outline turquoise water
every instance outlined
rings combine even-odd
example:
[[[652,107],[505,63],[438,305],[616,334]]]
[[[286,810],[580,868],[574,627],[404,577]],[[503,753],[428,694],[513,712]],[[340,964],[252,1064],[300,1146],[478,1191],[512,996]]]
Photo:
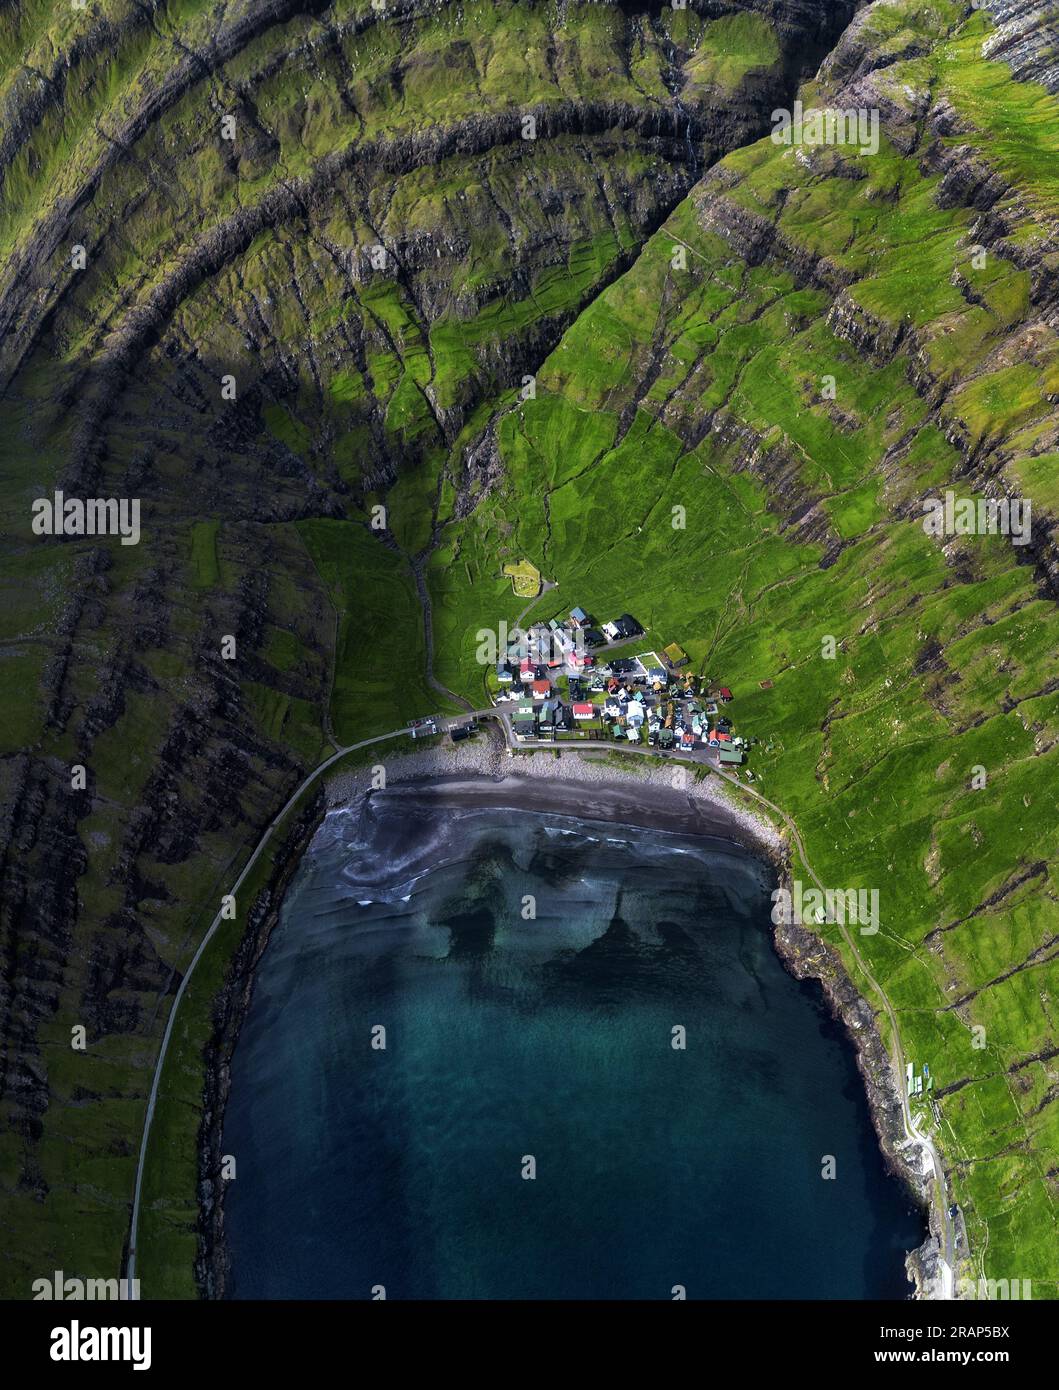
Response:
[[[223,1147],[238,1163],[225,1206],[234,1297],[366,1297],[381,1285],[389,1298],[670,1298],[678,1285],[692,1298],[856,1298],[908,1296],[902,1258],[925,1234],[902,1188],[884,1173],[851,1050],[813,988],[788,977],[770,946],[770,870],[733,845],[514,810],[455,812],[390,796],[364,816],[331,815],[298,871],[264,958],[234,1061]],[[835,1157],[836,1180],[820,1177],[824,1155]],[[385,1051],[370,1045],[379,1025],[385,1028]],[[672,1046],[677,1027],[687,1030],[684,1050]]]

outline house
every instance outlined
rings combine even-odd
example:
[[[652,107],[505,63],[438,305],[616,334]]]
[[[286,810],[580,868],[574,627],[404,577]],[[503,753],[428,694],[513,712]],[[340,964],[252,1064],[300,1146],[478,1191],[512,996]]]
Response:
[[[567,727],[567,721],[566,712],[558,699],[549,699],[543,707],[541,714],[541,727],[547,720],[550,730],[559,730]]]
[[[636,700],[632,700],[627,704],[626,715],[631,727],[638,728],[643,724],[645,716],[645,710],[643,704]]]
[[[616,637],[620,639],[634,638],[643,634],[644,630],[637,620],[628,614],[623,614],[610,625],[614,629]]]
[[[733,697],[731,690],[727,687],[721,687],[718,693],[722,702],[726,703],[731,701]]]
[[[535,680],[533,664],[528,657],[520,660],[520,679],[525,685]]]
[[[451,729],[451,736],[452,742],[456,743],[470,738],[477,729],[477,722],[471,724],[458,726]]]
[[[687,664],[689,660],[687,653],[676,643],[671,643],[663,649],[663,655],[671,669],[675,669],[683,666]]]
[[[512,722],[512,726],[515,737],[520,741],[534,738],[536,734],[536,722],[532,715],[516,715]]]
[[[668,676],[665,670],[661,667],[652,667],[647,669],[647,682],[653,686],[658,685],[665,687],[668,682]]]
[[[579,721],[592,720],[595,716],[595,708],[592,703],[573,703],[572,709],[574,721]]]
[[[570,613],[570,620],[576,628],[583,628],[589,625],[590,619],[583,609],[579,607],[575,607]]]
[[[604,713],[611,718],[618,718],[622,712],[622,706],[616,698],[612,697],[608,697],[605,701],[604,706]]]
[[[532,681],[531,690],[534,700],[540,700],[547,699],[551,694],[551,683],[546,679]]]
[[[738,765],[742,764],[744,757],[743,751],[730,748],[722,748],[720,754],[720,763],[723,765],[731,764]]]
[[[593,647],[603,645],[606,639],[602,633],[594,628],[588,627],[583,630],[583,640],[586,647]]]
[[[500,684],[511,684],[514,675],[506,663],[502,662],[497,664],[496,671],[497,679]]]
[[[673,748],[675,740],[675,735],[673,730],[669,727],[665,727],[659,732],[658,743],[659,748],[664,750]]]
[[[683,749],[690,749],[694,748],[696,740],[694,734],[689,730],[684,730],[680,736],[680,744]]]

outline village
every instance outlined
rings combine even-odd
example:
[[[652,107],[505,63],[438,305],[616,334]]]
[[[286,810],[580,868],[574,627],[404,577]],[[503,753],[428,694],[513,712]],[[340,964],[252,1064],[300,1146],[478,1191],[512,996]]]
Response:
[[[556,618],[534,625],[512,642],[488,678],[489,691],[514,744],[599,741],[648,746],[663,752],[676,752],[732,771],[745,763],[748,748],[758,741],[737,735],[728,711],[733,691],[684,671],[690,658],[675,642],[660,650],[635,651],[637,640],[645,635],[642,625],[628,612],[599,626],[585,610],[575,606],[563,622]],[[744,774],[751,782],[755,776],[748,768]]]

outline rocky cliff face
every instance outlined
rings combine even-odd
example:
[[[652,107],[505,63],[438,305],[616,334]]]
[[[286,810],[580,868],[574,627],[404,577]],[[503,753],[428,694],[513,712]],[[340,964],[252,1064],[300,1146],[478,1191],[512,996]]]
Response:
[[[2,643],[12,689],[10,729],[0,762],[4,1198],[12,1264],[7,1289],[22,1294],[39,1267],[111,1273],[118,1264],[132,1183],[132,1156],[160,1031],[180,976],[237,865],[338,729],[343,741],[396,727],[440,698],[426,677],[419,596],[428,595],[448,681],[461,680],[458,654],[505,546],[538,548],[555,571],[605,584],[600,555],[622,582],[605,596],[625,607],[634,582],[684,596],[664,611],[698,661],[719,655],[784,698],[747,716],[779,724],[780,762],[816,854],[839,843],[888,881],[901,904],[900,942],[919,941],[936,1030],[924,1043],[970,1069],[954,1040],[1000,992],[1042,977],[1053,932],[1047,874],[1027,875],[1017,856],[1049,862],[1040,807],[1058,739],[1043,665],[1058,577],[1049,463],[1059,446],[1053,5],[987,0],[984,13],[916,1],[693,4],[685,12],[634,4],[242,3],[220,16],[110,3],[51,22],[29,7],[0,15],[0,466],[8,555]],[[992,1216],[976,1157],[1001,1162],[1003,1236],[1042,1227],[1056,1173],[1048,1155],[1049,1038],[1011,1038],[960,1083],[1016,1108],[984,1136],[971,1106],[946,1100],[955,1174],[981,1234]],[[900,568],[924,493],[951,483],[1003,497],[1033,488],[1038,525],[1018,556],[951,544]],[[139,545],[31,535],[34,500],[62,488],[69,496],[140,497]],[[881,149],[778,148],[760,137],[790,101],[879,112]],[[955,768],[975,737],[1015,744],[1008,800],[969,813]],[[799,650],[823,602],[858,597],[843,622],[856,657],[840,691]],[[652,551],[650,521],[657,499],[707,508],[693,563],[667,543]],[[1038,1017],[1042,1002],[1003,996],[994,1016]],[[909,762],[907,744],[938,751],[927,779]],[[998,923],[1003,950],[974,934]],[[84,1054],[70,1048],[72,1027],[88,1030]]]
[[[988,57],[1002,59],[1020,80],[1040,83],[1050,92],[1059,91],[1059,53],[1056,48],[1056,34],[1059,29],[1059,6],[1048,0],[982,0],[981,8],[987,12],[996,25],[996,30],[983,44],[983,53]]]
[[[1012,65],[988,53],[997,33],[983,13],[892,0],[863,9],[800,97],[806,110],[852,112],[865,118],[864,137],[759,142],[709,169],[624,276],[580,316],[538,373],[537,398],[500,412],[475,468],[487,476],[490,496],[449,528],[433,578],[436,605],[455,602],[458,574],[507,543],[509,518],[521,521],[518,540],[537,532],[537,563],[593,606],[609,607],[631,592],[652,635],[676,636],[704,671],[739,674],[739,720],[771,745],[754,751],[754,777],[798,821],[821,882],[875,884],[885,905],[883,929],[861,946],[895,1011],[906,1057],[942,1078],[921,1122],[935,1130],[967,1235],[955,1254],[977,1275],[1030,1277],[1037,1298],[1059,1293],[1055,1248],[1056,953],[1054,780],[1059,746],[1052,651],[1059,642],[1055,529],[1059,342],[1055,292],[1059,107],[1044,84],[1015,80]],[[973,525],[927,535],[923,508],[942,496],[1033,513],[1031,527]],[[802,958],[808,969],[834,980],[843,945],[834,934]],[[864,996],[853,1026],[890,1028],[875,994],[844,959]],[[894,1093],[866,1078],[886,1140]],[[937,1288],[939,1272],[924,1248],[914,1262],[923,1289]],[[585,444],[572,443],[587,416],[595,429]]]
[[[345,572],[329,570],[306,523],[352,521],[365,537],[368,506],[385,501],[391,528],[371,559],[395,605],[409,582],[408,559],[426,543],[449,456],[458,457],[478,410],[531,375],[581,309],[633,261],[641,244],[716,158],[767,130],[769,113],[820,60],[853,10],[800,0],[671,11],[640,5],[515,5],[246,3],[215,12],[111,2],[60,16],[9,8],[0,19],[0,246],[0,377],[4,385],[5,653],[17,692],[1,770],[4,1192],[14,1253],[6,1291],[23,1294],[38,1265],[112,1273],[124,1238],[135,1141],[162,1024],[181,973],[243,854],[330,740],[336,633],[345,656],[356,651],[331,605]],[[30,534],[31,504],[61,488],[68,496],[141,498],[143,535],[139,546]],[[381,717],[397,724],[431,695],[410,668]],[[87,1029],[87,1053],[70,1049],[72,1027]],[[413,608],[399,626],[415,651]],[[474,510],[473,492],[462,490],[456,510]]]

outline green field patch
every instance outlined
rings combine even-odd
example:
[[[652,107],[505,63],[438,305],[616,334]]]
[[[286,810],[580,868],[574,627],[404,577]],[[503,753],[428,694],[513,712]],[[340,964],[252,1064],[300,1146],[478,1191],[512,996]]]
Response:
[[[212,588],[219,584],[221,575],[217,547],[217,540],[220,523],[216,520],[208,520],[195,523],[192,529],[191,540],[191,561],[194,587],[199,589]]]

